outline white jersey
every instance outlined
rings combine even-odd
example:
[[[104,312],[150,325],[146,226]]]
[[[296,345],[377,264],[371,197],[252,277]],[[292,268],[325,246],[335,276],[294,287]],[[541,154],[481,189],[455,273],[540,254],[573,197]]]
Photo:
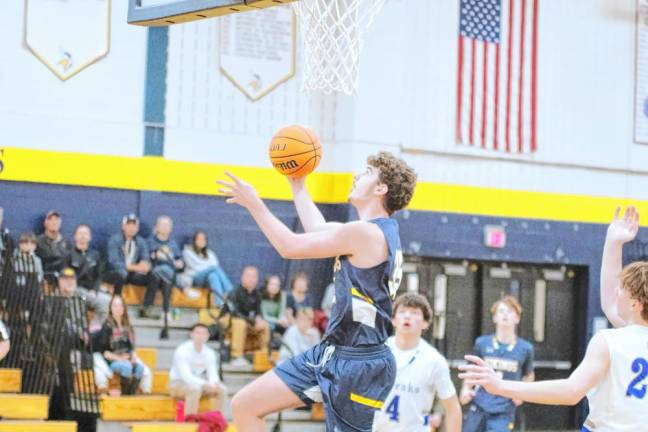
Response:
[[[430,432],[429,419],[436,393],[442,400],[454,396],[456,392],[450,377],[449,367],[445,358],[434,348],[425,341],[420,340],[419,344],[414,350],[402,351],[396,347],[394,337],[390,337],[387,342],[395,357],[397,366],[397,374],[395,383],[380,412],[375,415],[374,432]]]
[[[590,413],[584,425],[586,429],[592,432],[630,432],[647,431],[646,418],[648,410],[648,326],[632,325],[623,328],[603,330],[602,333],[608,345],[610,354],[610,365],[609,370],[597,387],[588,394]]]

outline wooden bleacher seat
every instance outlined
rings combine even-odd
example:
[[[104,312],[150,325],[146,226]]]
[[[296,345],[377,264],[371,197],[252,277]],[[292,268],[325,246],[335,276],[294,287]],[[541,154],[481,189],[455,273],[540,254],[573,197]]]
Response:
[[[171,302],[171,307],[190,308],[194,308],[198,309],[202,308],[211,307],[213,302],[211,295],[210,290],[205,288],[194,288],[200,292],[200,296],[196,299],[189,299],[179,288],[174,288],[172,291]],[[122,291],[122,295],[127,305],[142,305],[146,289],[144,286],[130,285],[125,285]],[[162,306],[162,294],[158,291],[156,296],[154,305]]]
[[[12,394],[6,393],[0,395],[0,416],[6,419],[27,420],[44,420],[48,417],[49,397],[42,395],[20,394]]]
[[[278,361],[279,355],[279,351],[272,351],[270,358],[267,350],[259,350],[253,352],[253,370],[256,372],[265,372],[273,368]]]
[[[74,389],[76,393],[94,393],[96,390],[93,370],[83,370],[75,373],[74,382]]]
[[[216,320],[213,318],[219,316],[220,310],[217,308],[201,308],[199,311],[199,323],[208,326],[216,323]]]
[[[154,348],[135,348],[135,352],[138,358],[147,366],[153,371],[157,369],[157,350]]]
[[[0,393],[17,393],[21,392],[21,377],[22,377],[20,369],[16,369],[0,368]]]
[[[73,421],[22,421],[4,420],[0,422],[0,432],[77,432],[77,423]]]
[[[115,397],[105,396],[100,399],[100,410],[102,414],[102,420],[107,421],[145,421],[149,420],[162,421],[170,421],[175,419],[176,413],[176,404],[174,399],[168,396],[163,396],[154,395],[150,396],[123,396]],[[202,399],[199,408],[199,412],[206,412],[211,410],[211,403],[209,399]]]
[[[169,395],[169,371],[153,371],[152,390],[152,395]],[[121,389],[120,378],[116,373],[109,381],[108,386],[109,390],[117,389]]]
[[[193,432],[198,430],[198,425],[189,423],[183,424],[172,422],[148,422],[144,423],[133,423],[129,424],[132,432]],[[236,428],[232,425],[229,425],[226,432],[236,432]]]
[[[186,423],[164,422],[147,422],[145,423],[136,423],[130,424],[131,432],[198,432],[198,423]]]
[[[323,404],[319,403],[317,403],[312,405],[311,412],[311,420],[320,421],[324,421],[325,419],[325,414],[323,406]]]
[[[154,371],[153,374],[152,393],[156,395],[169,395],[169,371]]]

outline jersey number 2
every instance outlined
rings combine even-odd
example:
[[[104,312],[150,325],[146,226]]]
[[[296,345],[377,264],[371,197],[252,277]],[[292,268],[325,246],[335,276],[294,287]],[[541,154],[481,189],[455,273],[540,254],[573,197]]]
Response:
[[[628,387],[626,395],[630,397],[637,397],[638,399],[642,399],[646,396],[647,390],[647,384],[641,384],[648,376],[648,361],[642,358],[638,358],[633,361],[632,366],[632,372],[638,375],[633,379]]]
[[[400,421],[399,420],[399,411],[398,413],[399,405],[399,395],[395,395],[389,404],[386,410],[386,413],[389,414],[389,420],[396,422]]]

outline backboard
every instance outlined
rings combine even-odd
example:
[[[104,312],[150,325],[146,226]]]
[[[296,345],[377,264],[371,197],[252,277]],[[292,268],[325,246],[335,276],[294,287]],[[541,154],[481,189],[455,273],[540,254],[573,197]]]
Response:
[[[143,26],[165,26],[193,21],[235,13],[276,6],[294,1],[295,0],[129,0],[128,23]]]

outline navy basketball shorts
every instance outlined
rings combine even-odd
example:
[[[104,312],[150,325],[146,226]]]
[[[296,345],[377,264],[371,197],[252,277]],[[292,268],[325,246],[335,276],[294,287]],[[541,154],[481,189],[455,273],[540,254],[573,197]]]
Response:
[[[509,432],[513,429],[515,417],[514,413],[501,413],[493,414],[485,412],[474,403],[469,406],[467,411],[464,415],[462,432]]]
[[[359,348],[336,346],[323,342],[303,353],[276,366],[273,370],[280,378],[307,406],[315,402],[323,402],[326,419],[326,432],[371,432],[374,416],[381,408],[394,384],[397,370],[393,355],[386,345]]]

